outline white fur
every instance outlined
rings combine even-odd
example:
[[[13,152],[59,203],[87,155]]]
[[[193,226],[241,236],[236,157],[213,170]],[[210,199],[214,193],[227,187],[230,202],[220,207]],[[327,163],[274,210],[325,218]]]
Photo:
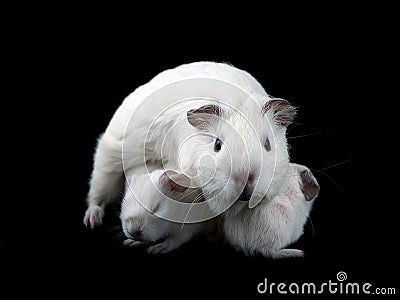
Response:
[[[162,170],[157,170],[153,171],[149,174],[143,170],[142,174],[135,173],[129,176],[126,190],[122,205],[120,216],[124,234],[129,238],[124,241],[124,245],[133,246],[153,244],[148,249],[148,253],[166,253],[172,251],[191,239],[194,236],[204,232],[211,228],[209,222],[198,223],[194,224],[182,224],[169,221],[162,218],[162,215],[167,214],[173,207],[169,205],[168,198],[178,201],[192,202],[201,196],[200,190],[187,189],[182,192],[170,191],[160,179],[160,176],[165,172]],[[141,232],[140,238],[135,238],[131,233],[138,230],[142,231]]]
[[[232,173],[245,173],[250,171],[256,173],[253,196],[258,199],[265,198],[270,199],[276,195],[286,171],[288,156],[285,133],[286,129],[275,125],[269,113],[264,116],[261,112],[262,105],[271,99],[259,83],[248,73],[226,64],[209,62],[198,62],[180,66],[160,73],[148,83],[138,88],[126,98],[114,115],[105,132],[100,138],[96,150],[88,197],[89,206],[83,222],[92,227],[101,224],[101,219],[104,214],[104,207],[114,199],[123,189],[123,170],[127,171],[150,162],[161,162],[165,166],[176,166],[185,173],[194,177],[193,181],[197,186],[201,186],[206,199],[215,213],[221,213],[229,207],[240,193],[243,187],[232,182]],[[192,138],[187,138],[200,132],[188,123],[186,115],[189,110],[208,104],[214,100],[205,101],[204,97],[214,98],[223,108],[225,121],[217,124],[207,132],[203,132]],[[220,153],[215,153],[212,148],[216,137],[222,138],[224,145]],[[262,146],[266,137],[270,139],[272,146],[271,152],[267,152]],[[197,96],[204,98],[181,102],[180,100]],[[237,111],[228,106],[233,106]]]
[[[246,180],[249,172],[254,173],[255,177],[254,183],[248,186],[252,192],[252,197],[258,200],[265,199],[269,200],[278,193],[286,173],[289,161],[286,138],[286,128],[282,128],[273,123],[272,119],[263,116],[259,106],[249,99],[245,99],[233,109],[222,106],[222,120],[207,132],[223,141],[223,145],[220,152],[216,153],[213,149],[215,139],[203,137],[196,141],[196,148],[189,144],[182,150],[182,154],[188,153],[192,162],[191,169],[198,170],[202,172],[198,179],[199,183],[211,209],[218,213],[224,212],[240,195],[246,183],[244,180],[238,184],[233,181],[233,174],[241,174],[243,179]],[[202,162],[201,157],[205,155],[212,157],[215,163]],[[270,151],[266,151],[263,144],[268,137],[272,146]]]
[[[301,189],[302,182],[300,176],[301,171],[308,170],[305,166],[294,164],[290,164],[287,179],[282,187],[281,192],[270,201],[263,201],[254,208],[250,210],[246,204],[240,201],[236,202],[233,208],[225,213],[224,232],[227,241],[235,248],[242,251],[247,255],[252,255],[259,254],[276,259],[282,258],[303,256],[303,251],[295,249],[283,249],[287,246],[297,241],[303,233],[303,228],[306,222],[316,196],[310,201],[306,201]]]

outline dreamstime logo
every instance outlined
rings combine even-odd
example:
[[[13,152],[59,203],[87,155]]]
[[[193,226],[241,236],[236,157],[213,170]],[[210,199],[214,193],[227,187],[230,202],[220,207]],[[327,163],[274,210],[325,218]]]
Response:
[[[137,99],[127,111],[127,121],[123,137],[122,154],[123,167],[129,190],[146,209],[150,210],[146,202],[141,200],[139,191],[130,187],[129,177],[138,166],[148,166],[150,162],[159,164],[156,168],[175,171],[190,178],[190,184],[184,188],[200,189],[204,198],[199,201],[199,196],[190,201],[181,202],[171,198],[165,198],[170,209],[156,213],[159,217],[179,223],[195,223],[210,219],[226,211],[243,193],[249,178],[256,178],[248,207],[254,207],[260,202],[268,191],[274,177],[277,163],[274,150],[269,153],[268,166],[265,161],[264,148],[265,141],[260,138],[267,133],[271,146],[275,145],[273,128],[267,118],[263,118],[261,104],[241,88],[230,83],[214,79],[196,78],[171,83],[144,95],[142,99]],[[210,114],[199,114],[198,119],[191,123],[188,120],[189,112],[207,106],[214,106],[223,111],[223,115],[218,114],[208,121]],[[151,174],[155,167],[144,169],[147,174]],[[215,145],[217,138],[221,143],[216,151]],[[160,188],[153,183],[155,190]],[[251,167],[253,174],[249,175]],[[260,117],[256,117],[257,112]]]
[[[342,281],[348,280],[347,279],[347,274],[345,272],[341,271],[337,273],[337,280],[341,282]]]
[[[293,283],[281,282],[277,283],[268,281],[266,277],[263,282],[260,282],[257,286],[257,292],[260,294],[311,294],[338,294],[342,295],[353,294],[390,295],[396,295],[396,288],[388,288],[374,287],[371,283],[365,282],[361,283],[345,282],[347,279],[347,275],[344,271],[337,272],[336,278],[337,282],[332,280],[318,284],[307,282],[301,283],[291,282]]]

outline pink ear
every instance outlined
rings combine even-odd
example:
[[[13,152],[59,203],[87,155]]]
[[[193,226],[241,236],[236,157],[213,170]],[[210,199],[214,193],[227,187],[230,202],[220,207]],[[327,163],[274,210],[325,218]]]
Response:
[[[263,114],[264,113],[270,113],[276,123],[277,124],[282,127],[286,127],[291,123],[292,123],[296,113],[296,109],[292,106],[290,105],[288,101],[281,99],[272,99],[274,100],[267,101],[264,105],[262,109]]]
[[[189,110],[187,113],[187,119],[189,123],[189,124],[198,129],[203,130],[213,121],[211,120],[215,120],[215,117],[220,117],[221,115],[221,109],[218,105],[206,105],[196,109]]]
[[[164,172],[160,178],[160,181],[162,188],[165,192],[172,191],[180,193],[185,191],[190,185],[190,178],[183,174],[180,174],[174,171],[170,170]]]
[[[313,175],[310,170],[305,170],[300,173],[300,175],[302,183],[301,189],[306,201],[310,201],[315,198],[318,194],[320,189],[320,187],[316,179]]]

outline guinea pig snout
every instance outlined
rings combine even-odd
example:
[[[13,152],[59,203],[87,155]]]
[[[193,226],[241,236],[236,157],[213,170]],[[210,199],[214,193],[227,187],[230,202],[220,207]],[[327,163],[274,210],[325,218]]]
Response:
[[[243,190],[238,199],[238,200],[245,201],[249,201],[251,197],[252,193],[253,192],[251,188],[250,188],[246,185]]]
[[[135,229],[133,230],[129,230],[128,232],[129,236],[128,237],[133,239],[136,240],[141,241],[143,236],[142,235],[142,231],[139,229]]]
[[[130,234],[133,236],[131,237],[138,238],[141,236],[141,230],[133,230],[135,231],[131,231]]]
[[[233,180],[235,184],[239,187],[243,189],[238,199],[242,201],[249,201],[251,197],[252,193],[254,189],[253,184],[255,180],[255,176],[253,172],[248,172],[250,173],[235,173],[233,176]]]
[[[252,185],[254,181],[255,177],[254,173],[250,172],[251,173],[245,174],[237,173],[233,175],[233,180],[237,185],[244,184],[247,186],[248,185]]]
[[[133,219],[129,219],[129,220],[125,222],[125,230],[124,230],[128,238],[133,238],[131,239],[139,240],[142,235],[142,227],[140,223]]]

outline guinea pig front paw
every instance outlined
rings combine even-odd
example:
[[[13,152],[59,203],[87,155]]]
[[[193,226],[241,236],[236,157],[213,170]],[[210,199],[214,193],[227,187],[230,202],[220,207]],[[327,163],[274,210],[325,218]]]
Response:
[[[282,259],[294,257],[304,257],[304,253],[302,250],[294,249],[282,249],[272,253],[272,258],[277,259]]]
[[[131,247],[135,247],[143,245],[144,243],[143,241],[139,241],[131,239],[125,239],[127,240],[123,241],[123,245]]]
[[[92,229],[102,224],[102,219],[104,216],[104,211],[100,206],[94,205],[93,206],[89,206],[85,213],[84,219],[83,223],[87,228],[90,223],[90,228]]]
[[[150,254],[167,253],[173,250],[173,249],[169,243],[165,241],[165,242],[160,243],[149,247],[147,250],[148,253]]]

